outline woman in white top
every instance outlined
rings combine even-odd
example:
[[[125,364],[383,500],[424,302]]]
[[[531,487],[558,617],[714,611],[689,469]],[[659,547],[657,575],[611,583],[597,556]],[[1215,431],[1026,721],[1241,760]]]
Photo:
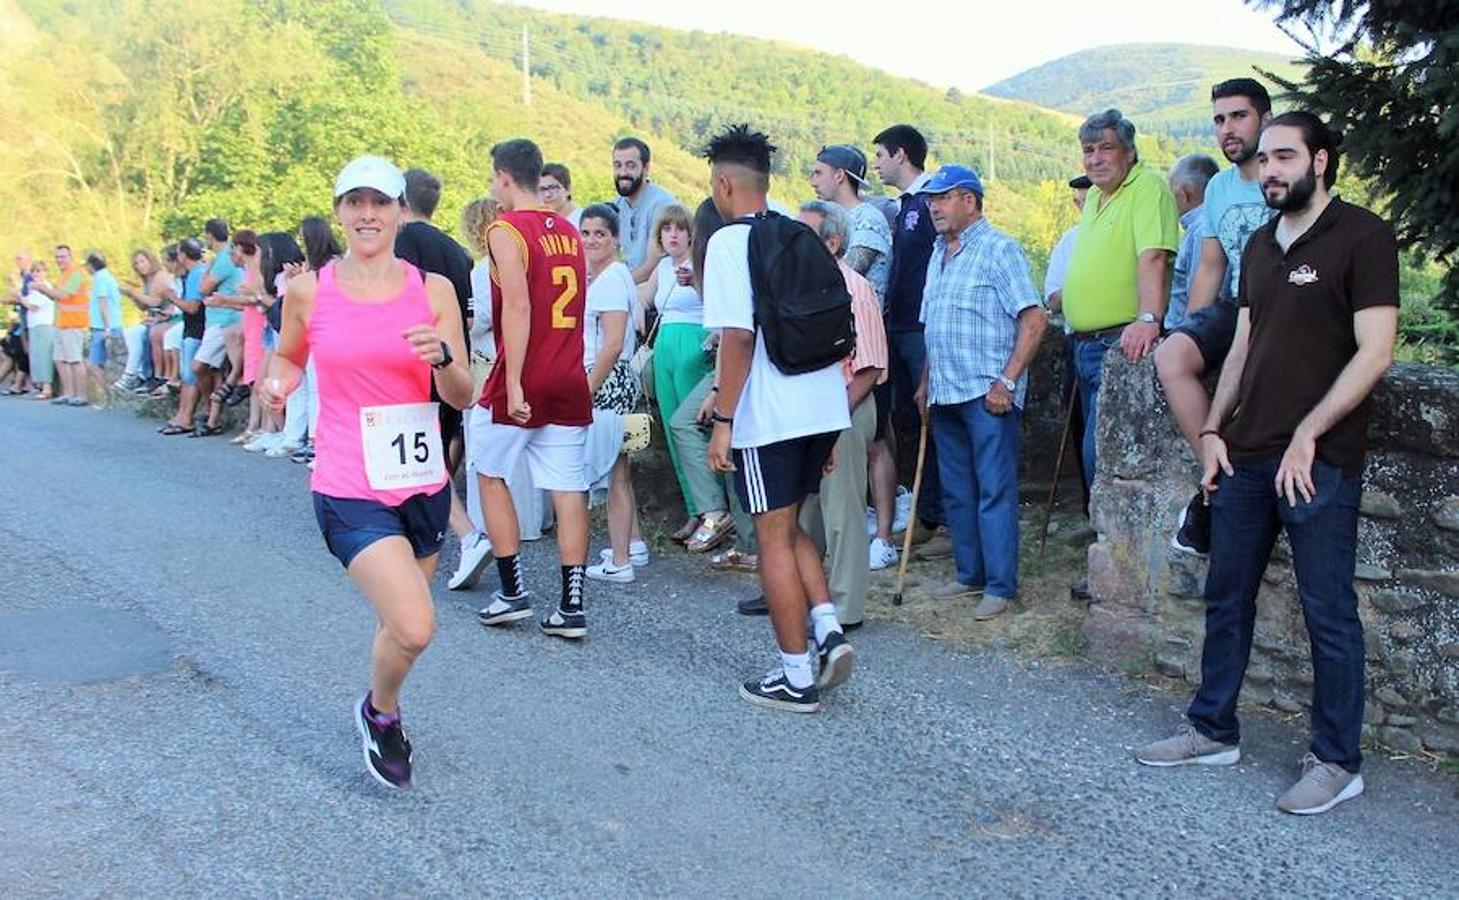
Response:
[[[39,388],[39,393],[31,399],[48,402],[54,395],[53,387],[55,379],[53,358],[55,301],[33,287],[17,300],[27,311],[28,349],[31,381]],[[46,265],[38,260],[31,266],[32,283],[46,281]]]
[[[703,303],[694,281],[691,216],[683,206],[669,205],[662,210],[653,227],[651,240],[664,253],[655,274],[638,287],[640,303],[657,311],[658,319],[649,338],[654,346],[653,371],[655,398],[660,408],[661,422],[670,423],[684,401],[713,369],[712,358],[704,351],[710,334],[703,328]],[[722,487],[702,459],[685,459],[676,441],[669,441],[670,456],[686,506],[687,520],[673,538],[692,552],[706,552],[726,540],[733,524]]]
[[[584,360],[594,407],[622,416],[631,413],[638,403],[640,390],[628,362],[637,346],[632,325],[636,303],[636,289],[630,269],[619,259],[618,217],[611,207],[599,204],[585,209],[580,228],[589,283],[584,314]],[[601,562],[586,569],[588,578],[624,584],[635,579],[634,566],[647,563],[647,547],[641,537],[628,455],[619,455],[612,470],[608,495],[608,525],[611,548],[603,552]]]

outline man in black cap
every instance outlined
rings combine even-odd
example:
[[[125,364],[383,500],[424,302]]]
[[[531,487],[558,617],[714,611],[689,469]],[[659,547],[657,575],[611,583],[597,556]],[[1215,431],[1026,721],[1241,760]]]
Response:
[[[849,223],[849,235],[843,257],[844,263],[867,279],[873,287],[884,312],[886,291],[892,251],[892,231],[886,217],[877,207],[862,200],[861,189],[866,183],[867,158],[857,147],[842,144],[822,147],[810,174],[810,182],[819,200],[836,203],[846,211]],[[899,556],[891,539],[894,523],[897,480],[894,453],[888,439],[888,425],[892,400],[891,382],[887,380],[872,389],[877,412],[874,438],[868,447],[868,480],[876,516],[876,529],[870,546],[869,563],[871,569],[878,570],[896,564]]]

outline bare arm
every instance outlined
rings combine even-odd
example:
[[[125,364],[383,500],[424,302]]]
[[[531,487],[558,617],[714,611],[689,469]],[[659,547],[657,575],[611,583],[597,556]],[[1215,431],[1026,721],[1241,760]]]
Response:
[[[1219,431],[1234,411],[1248,351],[1250,328],[1250,312],[1248,308],[1240,308],[1233,340],[1222,369],[1208,415],[1203,425],[1200,441],[1200,456],[1203,470],[1201,486],[1207,494],[1218,489],[1216,478],[1219,473],[1234,474],[1234,470],[1229,461],[1226,444]]]
[[[1139,257],[1137,265],[1138,292],[1141,312],[1152,312],[1158,322],[1163,319],[1168,302],[1171,252],[1161,249],[1143,251]]]
[[[1211,237],[1204,237],[1201,242],[1200,256],[1188,290],[1187,315],[1198,309],[1214,304],[1219,294],[1220,287],[1227,275],[1227,263],[1225,253],[1218,239]]]
[[[259,384],[261,401],[271,410],[279,411],[283,409],[287,398],[298,386],[302,380],[308,356],[308,323],[315,301],[317,281],[313,274],[291,280],[286,291],[288,302],[284,308],[279,336],[267,375]],[[179,301],[179,306],[200,304]]]
[[[1018,327],[1014,347],[1009,360],[1002,373],[1004,377],[1015,381],[1023,375],[1039,349],[1049,316],[1041,306],[1031,306],[1020,312],[1018,318]]]
[[[645,283],[651,279],[657,267],[665,254],[656,244],[651,242],[644,261],[640,266],[633,270],[633,280],[637,283]]]
[[[588,381],[590,395],[595,395],[611,373],[623,349],[628,323],[628,313],[624,311],[601,312],[599,322],[603,332],[603,340],[597,351]]]
[[[719,353],[719,379],[714,410],[722,417],[731,418],[736,410],[749,373],[755,346],[755,334],[751,330],[735,328],[723,328],[721,334]],[[732,429],[730,422],[715,421],[709,449],[709,463],[712,471],[729,472],[734,470],[730,452]]]
[[[859,274],[866,275],[882,254],[873,248],[861,245],[856,245],[847,249],[843,256],[844,262]]]
[[[886,370],[876,367],[866,367],[855,372],[847,388],[850,408],[853,412],[872,391],[881,375]]]
[[[473,380],[470,371],[458,301],[452,284],[442,276],[430,273],[426,280],[428,299],[435,317],[434,329],[419,326],[407,332],[408,337],[427,362],[439,362],[439,343],[444,342],[450,349],[453,362],[441,369],[431,369],[437,391],[442,400],[457,410],[464,409],[475,399],[472,395]]]
[[[1323,435],[1355,409],[1371,392],[1377,382],[1392,364],[1397,325],[1398,308],[1394,305],[1364,308],[1354,314],[1354,331],[1358,350],[1341,372],[1329,391],[1299,424],[1298,430],[1315,439]]]
[[[500,321],[496,323],[502,337],[502,358],[498,359],[498,365],[504,365],[509,407],[514,397],[525,404],[522,388],[522,376],[531,328],[531,310],[527,284],[526,263],[521,247],[506,229],[497,226],[488,230],[488,245],[502,295],[502,305]],[[530,410],[522,420],[530,417]]]

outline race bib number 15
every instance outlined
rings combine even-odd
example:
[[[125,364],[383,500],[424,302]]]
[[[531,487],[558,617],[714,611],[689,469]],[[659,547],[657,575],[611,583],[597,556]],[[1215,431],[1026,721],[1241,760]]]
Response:
[[[438,484],[446,477],[436,402],[360,408],[360,417],[363,452],[367,477],[372,490],[394,490]]]

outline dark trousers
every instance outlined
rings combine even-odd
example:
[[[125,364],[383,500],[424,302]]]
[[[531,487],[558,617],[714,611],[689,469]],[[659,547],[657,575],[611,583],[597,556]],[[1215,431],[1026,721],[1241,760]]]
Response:
[[[914,394],[920,382],[926,359],[924,335],[921,331],[897,331],[888,333],[890,376],[894,399],[893,407],[894,419],[918,421],[918,414]],[[945,522],[942,504],[942,491],[934,436],[930,428],[923,467],[922,483],[917,505],[917,520],[929,527]],[[919,434],[915,427],[912,434]]]
[[[1317,490],[1310,503],[1299,497],[1295,508],[1277,494],[1274,482],[1280,459],[1271,459],[1235,466],[1235,475],[1220,478],[1218,490],[1212,494],[1211,558],[1205,588],[1207,612],[1201,683],[1187,712],[1191,723],[1205,736],[1224,743],[1238,742],[1237,701],[1250,654],[1256,613],[1256,597],[1279,529],[1285,529],[1290,542],[1298,595],[1309,635],[1314,674],[1311,751],[1321,760],[1357,772],[1361,764],[1360,737],[1364,704],[1365,645],[1354,586],[1358,516],[1362,478],[1317,460],[1311,474]]]

